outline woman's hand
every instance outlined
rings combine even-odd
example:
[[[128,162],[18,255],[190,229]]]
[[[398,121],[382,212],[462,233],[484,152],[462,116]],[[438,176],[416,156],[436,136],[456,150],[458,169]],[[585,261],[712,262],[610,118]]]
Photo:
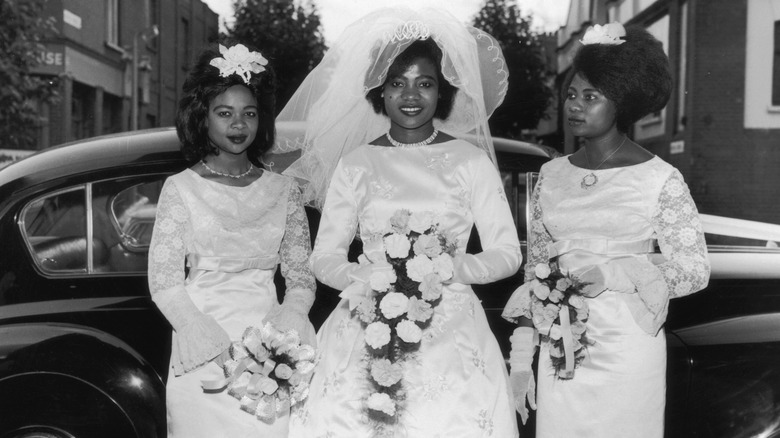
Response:
[[[594,265],[572,273],[583,283],[582,294],[588,297],[596,297],[606,290],[609,290],[622,293],[632,293],[636,291],[634,284],[627,275],[618,261],[611,261],[604,264]]]
[[[295,330],[298,334],[302,344],[306,344],[316,348],[317,347],[316,338],[316,332],[306,313],[300,311],[293,306],[282,304],[269,312],[263,322],[269,322],[277,329],[281,331]]]

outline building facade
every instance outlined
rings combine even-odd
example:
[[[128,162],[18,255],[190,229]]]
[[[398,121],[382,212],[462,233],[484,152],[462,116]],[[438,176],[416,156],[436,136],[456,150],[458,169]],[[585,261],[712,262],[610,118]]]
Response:
[[[56,20],[57,36],[45,42],[46,49],[40,56],[41,63],[35,72],[57,82],[61,99],[56,105],[40,105],[39,110],[46,120],[40,130],[38,149],[79,139],[133,129],[173,125],[182,84],[192,57],[205,45],[218,37],[218,16],[200,0],[177,0],[173,1],[151,0],[48,0],[44,13]]]
[[[776,195],[780,185],[780,0],[571,0],[567,23],[558,31],[558,77],[563,78],[570,67],[572,56],[588,26],[615,21],[644,26],[662,42],[670,58],[676,87],[670,101],[665,109],[638,122],[630,134],[631,138],[676,167],[683,173],[701,212],[718,215],[780,224],[780,198]],[[561,126],[564,136],[564,152],[571,153],[577,149],[577,141]]]

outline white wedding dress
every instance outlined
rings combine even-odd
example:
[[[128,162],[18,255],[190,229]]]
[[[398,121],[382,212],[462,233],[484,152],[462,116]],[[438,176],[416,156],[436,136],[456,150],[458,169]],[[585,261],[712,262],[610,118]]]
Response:
[[[406,393],[398,423],[386,427],[369,421],[364,403],[369,391],[364,333],[360,320],[351,313],[345,300],[340,303],[318,332],[319,359],[306,402],[291,414],[290,437],[299,438],[401,437],[416,438],[441,438],[517,437],[516,414],[511,404],[504,359],[487,322],[484,310],[469,284],[492,282],[516,273],[521,261],[519,242],[498,172],[484,152],[461,139],[426,146],[402,148],[364,145],[342,158],[332,178],[311,260],[315,277],[340,291],[349,286],[356,264],[347,261],[347,249],[358,231],[363,238],[387,229],[388,220],[399,208],[415,212],[432,211],[439,217],[442,230],[458,239],[454,282],[445,286],[441,303],[436,307],[431,325],[424,329],[420,350],[404,364],[403,384]],[[465,247],[473,225],[477,227],[484,252],[474,255],[465,254]]]
[[[265,171],[259,179],[244,187],[229,186],[203,178],[192,170],[187,169],[168,178],[161,192],[153,238],[150,247],[149,283],[152,295],[183,287],[187,296],[200,312],[213,318],[227,333],[232,341],[240,341],[244,330],[250,326],[260,326],[265,316],[279,304],[273,278],[280,262],[288,291],[296,289],[314,290],[314,280],[307,266],[309,242],[308,225],[297,185],[291,178]],[[177,338],[187,334],[173,332],[174,349],[167,386],[168,437],[230,437],[287,437],[288,415],[277,419],[273,425],[267,425],[251,414],[240,410],[240,402],[225,391],[218,393],[204,393],[200,382],[224,379],[222,367],[211,362],[182,375],[176,351]],[[185,258],[189,272],[185,279]]]
[[[593,342],[571,380],[560,380],[555,376],[546,342],[539,351],[537,399],[537,438],[575,437],[580,438],[662,438],[664,431],[666,345],[663,327],[669,299],[695,292],[706,286],[709,276],[706,248],[697,210],[680,173],[658,157],[632,166],[591,171],[572,165],[566,156],[544,164],[531,204],[531,231],[525,281],[532,279],[534,265],[547,262],[556,252],[562,271],[571,271],[619,258],[634,258],[629,262],[637,268],[627,273],[637,289],[637,293],[622,293],[608,290],[587,301],[590,311],[587,323],[587,338]],[[655,266],[649,261],[656,238],[665,260]],[[506,309],[525,307],[520,296],[512,295]],[[594,174],[598,181],[589,188],[582,184],[584,177]]]

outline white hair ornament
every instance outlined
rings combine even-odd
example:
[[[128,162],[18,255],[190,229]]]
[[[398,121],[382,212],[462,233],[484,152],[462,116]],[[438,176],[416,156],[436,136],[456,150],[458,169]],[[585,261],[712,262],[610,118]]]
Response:
[[[622,38],[626,37],[626,31],[622,24],[615,22],[614,22],[603,25],[598,25],[590,26],[586,31],[583,37],[580,41],[583,45],[597,44],[612,45],[619,45],[625,42]]]
[[[210,65],[218,68],[222,77],[227,77],[234,73],[241,76],[246,84],[250,83],[251,74],[259,74],[266,70],[264,66],[269,63],[259,52],[251,51],[241,43],[228,48],[220,44],[219,50],[222,57],[216,57],[210,61]]]

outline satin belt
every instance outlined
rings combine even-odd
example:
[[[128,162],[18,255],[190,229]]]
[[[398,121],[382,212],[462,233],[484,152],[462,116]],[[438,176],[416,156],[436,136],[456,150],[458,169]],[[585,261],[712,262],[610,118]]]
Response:
[[[189,254],[187,257],[187,266],[192,269],[207,271],[215,271],[233,273],[239,272],[251,269],[270,270],[275,269],[279,263],[280,259],[278,255],[259,257],[232,257],[210,256],[201,256],[197,254]]]
[[[608,256],[651,253],[654,252],[655,243],[655,239],[651,239],[631,241],[618,241],[606,239],[575,239],[571,240],[563,240],[551,243],[548,247],[550,258],[560,256],[578,250],[586,251],[591,253]]]

